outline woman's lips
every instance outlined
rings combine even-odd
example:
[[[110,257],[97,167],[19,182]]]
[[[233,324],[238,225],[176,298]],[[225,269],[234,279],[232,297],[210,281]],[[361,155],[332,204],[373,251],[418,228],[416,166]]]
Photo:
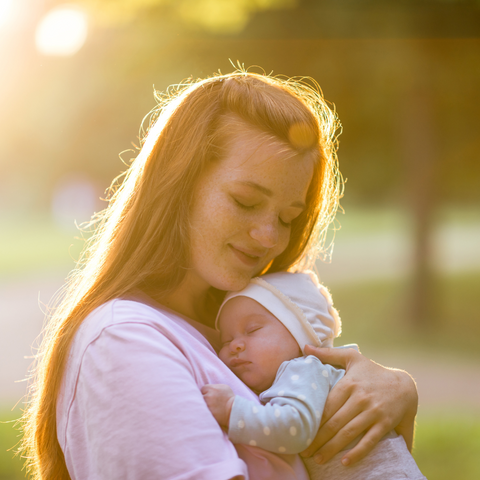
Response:
[[[229,246],[238,259],[242,261],[246,265],[252,267],[257,266],[260,262],[262,255],[252,252],[248,250],[233,246],[233,245],[229,244]]]

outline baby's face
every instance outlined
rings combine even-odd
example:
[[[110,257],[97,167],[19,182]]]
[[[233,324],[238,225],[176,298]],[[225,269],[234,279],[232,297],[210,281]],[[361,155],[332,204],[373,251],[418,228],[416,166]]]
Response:
[[[254,390],[260,392],[266,390],[272,385],[279,367],[283,362],[303,355],[296,341],[283,324],[265,308],[251,298],[239,296],[227,302],[223,308],[219,319],[222,347],[219,353],[220,358],[245,384]]]

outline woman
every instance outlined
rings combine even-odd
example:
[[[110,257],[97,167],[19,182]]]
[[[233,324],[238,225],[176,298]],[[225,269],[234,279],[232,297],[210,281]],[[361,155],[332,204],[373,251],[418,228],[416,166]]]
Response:
[[[159,115],[148,134],[141,151],[112,198],[86,254],[83,267],[72,275],[68,289],[46,332],[30,406],[26,412],[25,443],[30,470],[41,479],[154,478],[266,478],[307,479],[306,473],[298,456],[275,455],[250,446],[239,446],[236,451],[213,419],[203,401],[199,388],[206,383],[228,383],[236,393],[252,398],[253,394],[224,366],[215,353],[217,338],[212,326],[223,291],[243,289],[251,277],[260,273],[300,268],[313,262],[318,245],[335,213],[341,186],[335,155],[335,117],[315,90],[301,84],[243,72],[237,72],[196,82],[160,104]],[[417,401],[414,383],[406,373],[387,370],[352,352],[334,352],[327,349],[316,353],[321,360],[346,366],[347,373],[326,405],[323,425],[307,454],[316,451],[327,461],[363,431],[367,432],[362,441],[346,455],[345,461],[355,462],[364,456],[386,432],[396,427],[411,446]]]

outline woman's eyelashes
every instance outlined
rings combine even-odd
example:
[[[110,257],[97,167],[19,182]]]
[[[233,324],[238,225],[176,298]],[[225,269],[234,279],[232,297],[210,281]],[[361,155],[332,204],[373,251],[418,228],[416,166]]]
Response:
[[[253,210],[258,204],[248,202],[239,200],[237,198],[233,197],[233,199],[237,205],[238,206],[242,209],[247,210]]]
[[[236,205],[242,209],[242,210],[251,211],[260,205],[257,203],[252,203],[242,200],[238,200],[237,198],[233,197],[232,197]],[[287,221],[279,217],[279,223],[283,226],[287,228],[291,227],[291,222],[292,220]]]

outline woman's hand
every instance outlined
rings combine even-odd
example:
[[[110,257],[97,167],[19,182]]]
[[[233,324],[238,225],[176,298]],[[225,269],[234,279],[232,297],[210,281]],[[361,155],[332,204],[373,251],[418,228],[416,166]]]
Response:
[[[394,429],[405,438],[409,451],[412,447],[414,423],[417,410],[418,399],[415,382],[407,372],[384,367],[368,359],[353,349],[335,349],[307,346],[304,353],[318,357],[322,362],[346,368],[346,375],[336,385],[328,395],[322,419],[321,426],[315,439],[308,449],[301,454],[308,457],[314,454],[317,464],[326,462],[361,434],[366,432],[358,444],[346,453],[341,460],[344,465],[353,464],[367,455],[384,435]]]

